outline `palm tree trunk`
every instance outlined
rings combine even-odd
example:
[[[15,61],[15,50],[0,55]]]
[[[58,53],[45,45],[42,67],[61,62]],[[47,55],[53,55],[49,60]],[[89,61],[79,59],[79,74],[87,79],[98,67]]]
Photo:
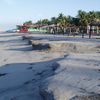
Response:
[[[92,33],[92,26],[90,26],[89,38],[90,40]]]
[[[98,35],[99,32],[98,25],[96,29],[98,31],[96,31]]]
[[[71,27],[69,28],[70,30],[69,34],[71,34]]]

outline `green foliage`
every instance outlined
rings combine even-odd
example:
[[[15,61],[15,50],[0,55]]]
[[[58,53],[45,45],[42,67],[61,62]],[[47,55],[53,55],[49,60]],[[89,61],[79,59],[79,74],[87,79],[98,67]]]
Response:
[[[43,19],[42,22],[42,24],[47,25],[49,24],[49,20],[47,19]]]
[[[93,22],[96,22],[98,19],[100,22],[100,12],[98,11],[99,12],[91,11],[87,12],[80,10],[78,12],[77,18],[79,18],[79,23],[81,26],[85,26]]]
[[[43,25],[49,25],[53,24],[58,25],[61,27],[64,27],[69,25],[82,26],[82,27],[85,26],[83,27],[87,26],[87,25],[92,23],[93,22],[100,21],[100,11],[91,11],[87,12],[80,10],[79,9],[77,16],[76,17],[68,16],[63,15],[65,14],[60,13],[57,17],[53,17],[49,20],[50,19],[45,19],[39,20],[35,23],[34,24]],[[24,24],[32,25],[33,23],[32,22],[31,20],[29,21],[24,22]]]
[[[66,26],[68,22],[68,20],[66,16],[61,13],[60,13],[58,17],[57,18],[57,24],[59,24],[61,26]]]
[[[79,24],[82,26],[86,26],[88,23],[88,19],[87,21],[88,15],[85,11],[79,10],[78,13],[77,18],[79,18]]]
[[[56,17],[52,17],[50,23],[53,24],[57,24],[57,18]]]
[[[31,20],[25,22],[22,24],[31,25],[33,24]]]

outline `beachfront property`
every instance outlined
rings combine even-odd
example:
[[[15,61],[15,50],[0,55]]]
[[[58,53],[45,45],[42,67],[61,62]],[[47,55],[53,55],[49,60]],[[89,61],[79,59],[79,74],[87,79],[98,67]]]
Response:
[[[91,30],[93,34],[100,34],[100,21],[96,22],[94,22],[90,24],[92,30]]]
[[[95,35],[99,35],[100,33],[100,12],[98,11],[91,11],[87,12],[80,10],[79,9],[77,16],[75,17],[69,16],[65,16],[65,15],[61,13],[56,17],[51,17],[51,19],[46,19],[38,20],[38,21],[34,23],[31,21],[27,21],[25,22],[21,25],[17,25],[17,29],[18,31],[16,32],[33,32],[31,33],[37,32],[44,33],[59,34],[67,34],[68,36],[71,35],[75,36],[76,35],[83,35],[84,37],[84,34],[89,35],[90,38],[92,34]]]
[[[47,28],[45,28],[42,26],[36,24],[30,25],[25,24],[21,25],[17,25],[17,32],[21,33],[32,32],[47,32],[48,31]]]
[[[50,33],[55,34],[57,33],[58,34],[62,34],[75,35],[79,35],[81,33],[88,34],[92,35],[90,34],[97,35],[95,34],[99,35],[100,33],[100,22],[94,22],[88,25],[86,26],[88,27],[84,27],[72,25],[67,25],[63,27],[61,27],[58,23],[57,25],[53,24],[49,25],[43,25],[35,24],[29,25],[25,24],[21,25],[17,25],[17,32],[24,33],[29,32],[33,33],[31,32],[35,33],[34,32],[46,33]]]

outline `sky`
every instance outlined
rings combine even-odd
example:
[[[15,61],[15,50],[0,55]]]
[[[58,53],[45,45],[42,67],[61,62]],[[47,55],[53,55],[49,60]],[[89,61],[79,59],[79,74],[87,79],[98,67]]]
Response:
[[[67,15],[76,16],[78,11],[79,10],[83,10],[88,12],[89,11],[100,11],[100,0],[0,0],[0,30],[6,30],[11,29],[16,27],[16,25],[21,24],[26,21],[31,20],[34,22],[36,22],[38,20],[46,18],[50,19],[50,18],[54,16],[58,16],[59,13],[62,13],[67,16]]]

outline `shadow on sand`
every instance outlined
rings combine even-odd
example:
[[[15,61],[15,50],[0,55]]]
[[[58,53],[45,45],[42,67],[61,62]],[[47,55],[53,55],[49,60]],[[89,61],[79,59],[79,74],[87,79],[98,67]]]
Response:
[[[40,100],[38,94],[39,96],[39,92],[35,93],[38,90],[36,90],[38,87],[41,81],[42,81],[50,76],[54,75],[55,71],[59,66],[60,65],[56,62],[64,58],[57,58],[59,59],[55,59],[48,61],[39,62],[31,63],[15,63],[7,64],[3,66],[0,67],[0,99],[1,100],[1,98],[5,98],[3,100],[6,98],[6,99],[13,100],[13,98],[16,98],[17,99],[22,96],[22,95],[19,94],[23,93],[23,97],[24,96],[27,96],[27,94],[29,99],[29,95],[32,94],[32,98],[37,98],[34,100]],[[34,89],[34,93],[33,91]]]
[[[16,48],[8,49],[6,50],[17,51],[32,51],[33,49],[33,48],[29,46],[28,47],[24,47]]]

